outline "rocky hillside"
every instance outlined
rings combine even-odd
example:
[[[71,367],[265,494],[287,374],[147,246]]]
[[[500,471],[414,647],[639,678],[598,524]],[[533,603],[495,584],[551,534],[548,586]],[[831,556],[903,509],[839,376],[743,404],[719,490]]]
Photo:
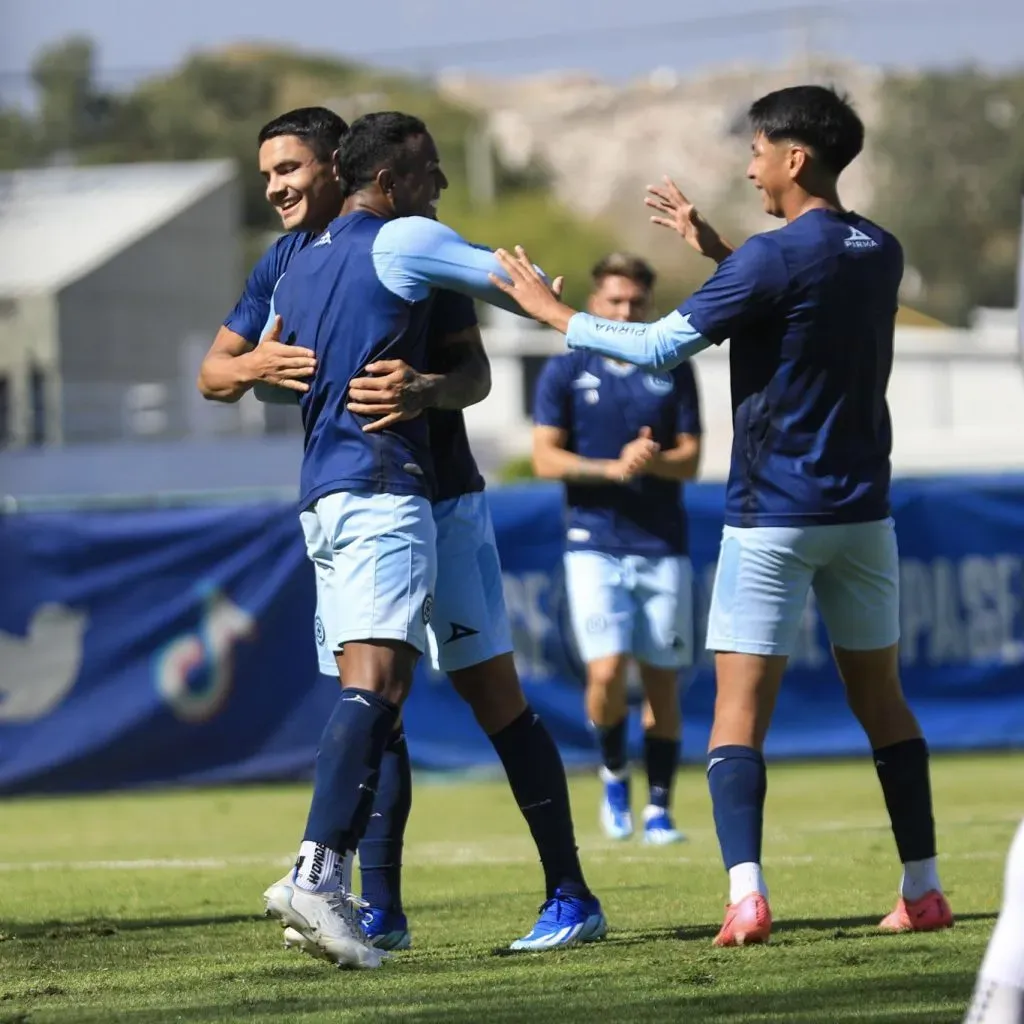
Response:
[[[556,198],[587,218],[610,221],[622,242],[662,260],[677,251],[672,236],[650,227],[642,201],[646,184],[669,172],[703,211],[718,218],[738,238],[771,226],[743,178],[748,142],[742,115],[750,102],[765,91],[807,80],[833,84],[850,94],[869,129],[877,116],[881,75],[869,69],[850,65],[781,68],[776,70],[726,69],[698,78],[683,79],[669,70],[656,71],[646,78],[621,85],[573,74],[557,74],[512,80],[494,80],[449,73],[440,82],[441,95],[484,113],[502,163],[512,167],[539,166],[547,170]],[[871,149],[844,175],[844,199],[851,207],[866,209],[871,199]]]

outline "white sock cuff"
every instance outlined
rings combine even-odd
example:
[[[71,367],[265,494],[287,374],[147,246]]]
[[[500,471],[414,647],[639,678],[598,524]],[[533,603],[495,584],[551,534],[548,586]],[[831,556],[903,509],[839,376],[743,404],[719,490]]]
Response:
[[[762,870],[761,865],[755,862],[746,862],[732,866],[729,870],[730,890],[730,903],[735,904],[752,893],[759,893],[767,899],[769,894]]]
[[[296,884],[303,889],[316,892],[329,891],[337,889],[340,881],[340,858],[337,852],[321,844],[310,841],[302,841],[300,848],[295,875]]]

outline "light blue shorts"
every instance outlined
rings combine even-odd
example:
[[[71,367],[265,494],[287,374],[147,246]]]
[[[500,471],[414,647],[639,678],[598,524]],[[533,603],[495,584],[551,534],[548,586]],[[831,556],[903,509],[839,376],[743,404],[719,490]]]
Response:
[[[500,561],[487,499],[484,492],[476,492],[435,503],[433,511],[437,532],[438,565],[434,607],[428,637],[432,668],[445,674],[476,665],[513,650],[511,629],[505,603]]]
[[[680,556],[650,558],[634,555],[613,555],[602,552],[584,550],[567,552],[564,559],[566,587],[574,635],[581,658],[587,663],[614,655],[631,654],[640,662],[661,668],[679,668],[693,664],[693,580],[690,559]]]
[[[768,655],[791,655],[810,594],[812,590],[832,645],[851,650],[878,650],[895,644],[899,638],[899,568],[897,542],[892,519],[865,523],[800,527],[724,527],[710,607],[706,645],[708,650]]]
[[[427,649],[426,632],[432,611],[436,569],[436,531],[429,501],[425,497],[358,491],[344,491],[328,494],[300,514],[308,555],[315,568],[317,599],[315,630],[319,665],[324,674],[339,675],[334,655],[348,642],[381,639],[403,641],[422,653]]]

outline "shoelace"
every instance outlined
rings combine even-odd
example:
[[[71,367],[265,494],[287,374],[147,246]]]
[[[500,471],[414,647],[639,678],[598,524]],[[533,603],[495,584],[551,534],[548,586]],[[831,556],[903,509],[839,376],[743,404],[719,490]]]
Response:
[[[563,907],[568,901],[566,896],[556,896],[545,901],[539,908],[539,913],[542,919],[546,918],[555,922],[561,921],[560,920]]]
[[[362,941],[368,941],[363,922],[363,913],[369,906],[368,902],[355,894],[341,888],[327,898],[329,905],[354,931],[356,936]]]

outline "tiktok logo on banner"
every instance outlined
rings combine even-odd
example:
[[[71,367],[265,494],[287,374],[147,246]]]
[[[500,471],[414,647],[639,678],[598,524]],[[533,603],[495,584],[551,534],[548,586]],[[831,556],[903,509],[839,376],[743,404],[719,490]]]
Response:
[[[191,723],[208,721],[224,706],[233,684],[234,650],[239,642],[252,639],[256,632],[256,621],[252,615],[234,603],[220,590],[214,588],[205,593],[203,615],[198,632],[179,637],[158,653],[156,663],[156,687],[177,718]]]

